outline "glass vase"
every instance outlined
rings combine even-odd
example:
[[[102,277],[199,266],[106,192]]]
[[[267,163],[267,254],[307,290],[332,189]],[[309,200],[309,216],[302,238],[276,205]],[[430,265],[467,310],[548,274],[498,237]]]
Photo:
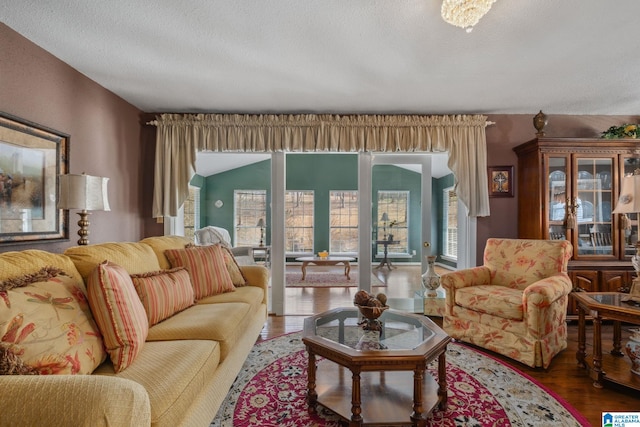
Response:
[[[434,297],[438,295],[436,291],[440,285],[440,276],[436,273],[435,268],[435,264],[436,256],[425,256],[427,263],[427,269],[422,276],[422,281],[423,293],[425,297]]]

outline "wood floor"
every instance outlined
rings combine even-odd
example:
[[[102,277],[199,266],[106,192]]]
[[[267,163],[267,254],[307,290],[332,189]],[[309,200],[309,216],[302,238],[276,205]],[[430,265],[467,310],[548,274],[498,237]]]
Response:
[[[601,389],[594,388],[585,370],[577,367],[575,355],[577,350],[577,322],[569,322],[568,348],[555,357],[548,369],[534,369],[491,352],[494,356],[534,378],[566,401],[588,419],[592,426],[602,426],[602,412],[619,412],[640,411],[640,392],[630,389],[609,385]],[[266,339],[292,332],[300,331],[305,317],[313,313],[318,313],[338,306],[351,306],[353,296],[357,288],[287,288],[286,293],[286,316],[269,316],[260,339]],[[385,267],[377,272],[379,278],[388,285],[379,289],[390,297],[407,297],[413,295],[416,290],[420,288],[419,281],[420,272],[419,267],[409,268],[398,268],[389,272]],[[608,352],[612,336],[612,325],[605,325],[603,335],[603,350]],[[591,350],[590,338],[592,334],[588,325],[587,336],[587,353]],[[623,343],[629,335],[623,326]],[[432,320],[439,322],[438,318]],[[293,266],[289,268],[300,268]]]

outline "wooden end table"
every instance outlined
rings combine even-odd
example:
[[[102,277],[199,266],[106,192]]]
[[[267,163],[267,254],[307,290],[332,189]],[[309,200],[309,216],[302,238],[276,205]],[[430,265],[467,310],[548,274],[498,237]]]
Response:
[[[302,257],[296,258],[296,261],[302,262],[302,276],[301,280],[304,281],[306,276],[306,267],[310,264],[319,265],[317,266],[344,264],[344,274],[349,281],[350,279],[350,262],[355,261],[355,258],[351,257],[340,257],[336,256],[320,257],[313,256],[311,257]]]
[[[349,427],[393,425],[410,423],[415,427],[425,427],[428,417],[435,408],[446,409],[447,393],[445,352],[451,338],[427,317],[387,309],[379,319],[383,324],[382,330],[372,337],[371,331],[364,331],[359,324],[360,318],[357,308],[337,308],[315,316],[305,319],[302,339],[309,354],[307,400],[311,410],[315,410],[317,404],[324,406],[348,422]],[[427,366],[433,359],[438,361],[437,381],[426,370]],[[316,356],[323,357],[322,361],[317,361]]]
[[[378,269],[386,265],[390,270],[394,268],[391,262],[388,258],[388,246],[391,245],[399,244],[399,241],[387,240],[376,240],[376,249],[378,245],[383,245],[383,258],[379,264],[379,265],[374,268]],[[377,253],[377,248],[376,251]]]
[[[635,389],[640,391],[640,376],[631,373],[631,361],[621,352],[621,322],[626,322],[634,324],[640,324],[640,306],[622,301],[622,297],[627,294],[615,292],[603,292],[599,293],[585,292],[572,292],[571,295],[577,303],[579,328],[578,333],[578,348],[576,355],[579,366],[588,369],[590,377],[594,380],[593,387],[602,388],[605,380]],[[603,319],[613,320],[613,349],[608,353],[603,354],[602,349],[601,329]],[[587,358],[586,349],[586,314],[590,314],[593,319],[593,355]]]

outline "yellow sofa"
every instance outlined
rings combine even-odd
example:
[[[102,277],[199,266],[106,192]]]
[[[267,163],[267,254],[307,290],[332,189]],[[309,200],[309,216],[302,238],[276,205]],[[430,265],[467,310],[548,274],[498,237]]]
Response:
[[[204,298],[192,306],[149,328],[148,336],[138,356],[130,366],[116,374],[109,357],[90,375],[8,375],[0,376],[0,401],[4,402],[0,416],[0,426],[208,426],[219,408],[264,325],[267,314],[268,270],[260,265],[240,267],[248,285],[234,291]],[[63,255],[36,250],[17,251],[0,254],[0,281],[33,273],[44,267],[56,267],[77,278],[83,287],[90,272],[105,259],[123,267],[130,274],[145,273],[169,268],[170,264],[164,254],[164,250],[183,248],[188,240],[175,236],[148,238],[136,243],[109,243],[69,248]]]

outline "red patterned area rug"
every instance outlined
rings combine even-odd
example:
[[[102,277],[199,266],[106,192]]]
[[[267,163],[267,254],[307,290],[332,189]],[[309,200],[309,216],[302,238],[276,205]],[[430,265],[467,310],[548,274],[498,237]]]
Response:
[[[485,354],[457,343],[450,343],[447,352],[448,407],[445,411],[435,410],[428,421],[427,426],[501,426],[589,426],[589,422],[567,403],[530,377]],[[307,355],[301,340],[301,333],[292,333],[256,344],[210,427],[247,427],[251,426],[270,427],[337,427],[342,425],[330,411],[323,410],[316,414],[309,411],[305,398],[307,382]],[[436,375],[435,364],[428,367],[432,375]]]
[[[343,272],[334,270],[332,271],[321,271],[323,270],[314,271],[308,267],[305,279],[306,280],[302,281],[302,275],[301,271],[290,271],[286,272],[286,287],[357,287],[359,282],[358,270],[350,272],[350,280],[347,279]],[[373,275],[371,275],[371,282],[372,286],[387,286],[381,280]]]

